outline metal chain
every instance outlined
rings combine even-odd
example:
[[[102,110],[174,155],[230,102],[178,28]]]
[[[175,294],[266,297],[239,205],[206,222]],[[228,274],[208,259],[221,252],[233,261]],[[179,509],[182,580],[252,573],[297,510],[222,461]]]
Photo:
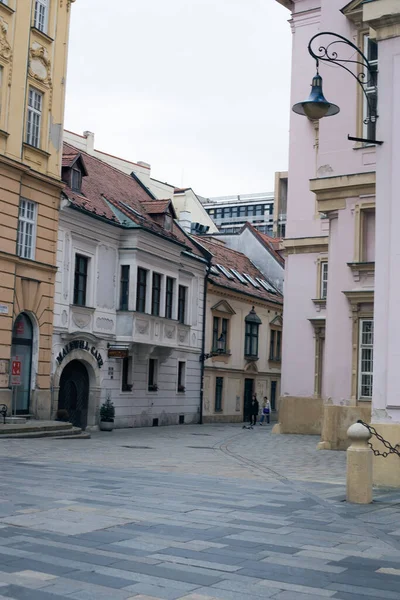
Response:
[[[397,445],[394,447],[377,432],[375,428],[361,420],[356,421],[361,424],[368,429],[370,433],[378,439],[389,451],[380,452],[379,450],[374,449],[372,443],[368,442],[369,447],[371,448],[375,456],[381,456],[385,458],[390,455],[394,454],[400,457],[400,445]]]

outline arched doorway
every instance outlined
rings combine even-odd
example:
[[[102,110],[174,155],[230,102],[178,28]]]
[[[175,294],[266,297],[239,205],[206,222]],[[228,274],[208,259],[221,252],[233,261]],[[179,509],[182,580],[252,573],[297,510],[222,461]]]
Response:
[[[67,364],[62,373],[60,380],[60,385],[58,401],[58,410],[67,410],[68,416],[68,420],[74,425],[86,430],[88,413],[89,387],[89,378],[87,370],[83,363],[78,360],[73,360]]]
[[[17,415],[29,414],[30,403],[31,385],[32,354],[33,336],[33,327],[30,318],[24,313],[20,313],[15,321],[12,334],[12,344],[11,359],[18,359],[21,363],[21,384],[15,388],[14,407]]]

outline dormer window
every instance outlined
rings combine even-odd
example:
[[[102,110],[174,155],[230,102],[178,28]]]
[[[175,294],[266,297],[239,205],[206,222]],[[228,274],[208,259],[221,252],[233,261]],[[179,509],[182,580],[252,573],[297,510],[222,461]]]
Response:
[[[82,180],[82,175],[81,171],[78,167],[74,166],[71,170],[71,189],[76,192],[81,192]]]

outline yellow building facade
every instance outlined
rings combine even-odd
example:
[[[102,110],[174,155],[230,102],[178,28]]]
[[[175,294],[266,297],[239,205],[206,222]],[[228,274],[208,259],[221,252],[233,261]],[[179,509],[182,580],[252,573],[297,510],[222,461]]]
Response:
[[[61,180],[62,142],[69,26],[72,0],[0,0],[0,401],[19,414],[30,414],[38,418],[50,418],[51,386],[50,381],[54,291],[59,207],[62,184]],[[21,383],[11,390],[11,379],[13,358],[18,363],[14,383]]]

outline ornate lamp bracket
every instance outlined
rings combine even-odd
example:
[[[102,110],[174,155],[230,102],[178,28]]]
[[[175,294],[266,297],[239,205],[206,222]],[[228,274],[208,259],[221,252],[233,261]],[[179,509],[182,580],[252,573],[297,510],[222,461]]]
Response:
[[[371,64],[366,55],[351,41],[339,34],[332,32],[325,31],[314,35],[310,40],[308,46],[309,53],[316,61],[317,73],[320,62],[337,65],[346,70],[357,82],[360,86],[362,90],[368,106],[368,116],[364,121],[365,125],[371,121],[375,123],[378,117],[376,106],[372,102],[367,90],[377,91],[377,69],[375,65]],[[344,46],[349,48],[354,52],[347,58],[339,56],[339,50]],[[349,141],[350,140],[380,144],[384,143],[376,140],[369,140],[348,136]],[[355,65],[356,72],[353,71]]]

